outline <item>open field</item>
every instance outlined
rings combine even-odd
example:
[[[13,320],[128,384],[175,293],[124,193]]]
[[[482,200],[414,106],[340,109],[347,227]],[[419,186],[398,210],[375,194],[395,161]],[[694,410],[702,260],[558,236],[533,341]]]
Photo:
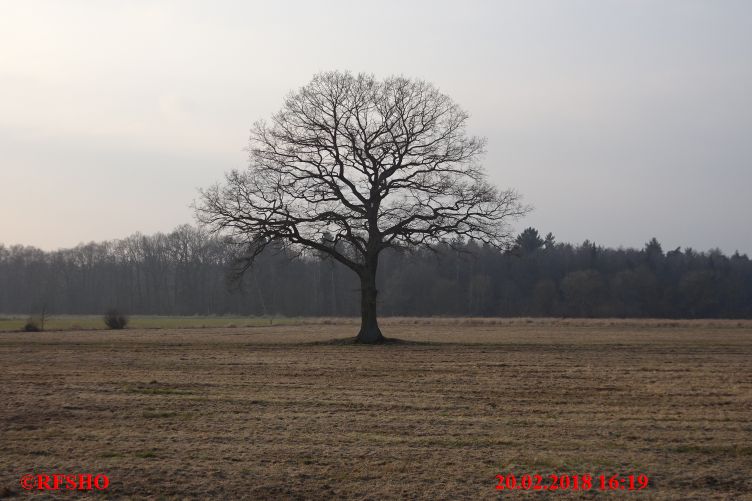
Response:
[[[691,328],[752,328],[752,320],[718,320],[630,319],[612,319],[506,318],[467,317],[459,318],[435,317],[395,317],[383,319],[384,324],[388,326],[421,325],[445,325],[481,327],[485,326],[524,327],[524,333],[531,327],[553,326],[557,329],[564,327],[618,327],[623,325],[638,328],[650,327]],[[173,316],[161,315],[130,315],[128,326],[130,330],[147,329],[169,329],[228,328],[297,325],[359,325],[360,319],[337,317],[308,317],[212,315]],[[72,331],[101,330],[106,328],[102,315],[50,315],[45,320],[45,330],[53,331],[60,330]],[[7,315],[0,315],[0,332],[20,331],[30,317],[26,315]],[[460,340],[453,338],[453,341],[477,342],[477,338],[471,336]],[[302,331],[304,341],[308,339],[306,331]]]
[[[303,319],[298,318],[276,317],[212,316],[173,316],[151,315],[134,315],[129,317],[129,327],[133,329],[201,328],[210,328],[225,327],[230,328],[269,325],[288,325],[301,323]],[[45,319],[45,330],[98,330],[106,328],[103,319],[103,315],[54,315]],[[0,332],[15,331],[21,330],[30,317],[22,315],[0,315]]]
[[[496,497],[542,499],[752,499],[752,321],[674,321],[486,319],[387,319],[381,323],[386,335],[413,342],[370,347],[329,341],[355,335],[355,320],[317,319],[290,325],[227,328],[0,333],[0,494],[26,496],[18,484],[23,473],[106,473],[111,481],[106,498],[391,499],[492,499]],[[573,491],[500,493],[494,490],[496,473],[645,474],[651,479],[648,490],[627,494]]]

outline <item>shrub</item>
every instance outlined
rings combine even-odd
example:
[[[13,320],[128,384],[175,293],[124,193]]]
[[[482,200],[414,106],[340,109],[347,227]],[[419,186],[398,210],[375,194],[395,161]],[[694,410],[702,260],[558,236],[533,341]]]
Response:
[[[37,332],[41,331],[41,329],[38,324],[35,320],[29,319],[25,324],[23,327],[23,331],[28,332]]]
[[[104,321],[107,326],[111,329],[122,329],[126,326],[128,322],[128,318],[115,309],[110,309],[105,313],[104,317]]]

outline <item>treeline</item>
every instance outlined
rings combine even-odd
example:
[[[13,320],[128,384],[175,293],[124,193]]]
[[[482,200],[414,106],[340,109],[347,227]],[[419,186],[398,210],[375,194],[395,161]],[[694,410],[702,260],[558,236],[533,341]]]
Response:
[[[381,315],[637,317],[706,318],[752,318],[752,263],[746,255],[727,256],[719,251],[699,252],[681,248],[665,252],[654,238],[641,249],[608,249],[587,241],[580,245],[556,243],[551,233],[543,238],[531,227],[523,232],[505,253],[470,242],[455,242],[431,251],[383,254],[379,272],[379,308]],[[121,240],[81,245],[71,249],[47,252],[32,247],[0,245],[0,312],[34,314],[44,309],[47,313],[100,314],[113,307],[132,314],[227,314],[309,316],[359,316],[358,281],[351,271],[330,260],[314,257],[294,258],[283,248],[262,255],[252,270],[237,282],[228,281],[228,271],[234,262],[233,247],[201,230],[185,224],[170,233],[147,236],[136,234]]]

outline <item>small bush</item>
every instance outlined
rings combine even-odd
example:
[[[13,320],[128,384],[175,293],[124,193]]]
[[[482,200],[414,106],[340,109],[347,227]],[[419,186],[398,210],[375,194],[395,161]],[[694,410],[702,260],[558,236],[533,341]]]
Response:
[[[37,332],[41,331],[41,329],[39,325],[36,321],[32,320],[28,320],[23,327],[23,331],[26,332]]]
[[[110,309],[105,313],[104,317],[104,321],[107,326],[111,329],[123,329],[128,323],[128,318],[115,309]]]

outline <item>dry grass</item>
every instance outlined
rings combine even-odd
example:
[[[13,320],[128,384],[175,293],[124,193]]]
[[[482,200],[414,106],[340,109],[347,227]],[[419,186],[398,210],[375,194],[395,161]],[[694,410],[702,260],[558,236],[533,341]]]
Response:
[[[752,328],[752,320],[720,320],[624,319],[573,319],[551,318],[493,318],[479,317],[475,318],[427,317],[392,317],[384,320],[385,326],[404,325],[507,326],[511,327],[526,326],[561,326],[608,327],[624,325],[633,327],[637,326],[660,327],[743,327]],[[247,327],[307,325],[357,325],[361,319],[336,317],[295,317],[199,315],[187,316],[133,315],[129,317],[128,329],[135,330],[158,329],[237,328]],[[98,330],[106,329],[102,315],[51,315],[45,319],[45,330],[50,331],[64,330],[69,331]],[[30,316],[26,315],[0,315],[0,332],[21,331]]]
[[[104,472],[112,479],[105,498],[394,499],[478,499],[499,497],[494,489],[496,473],[645,473],[652,487],[627,499],[752,499],[752,323],[745,321],[658,321],[519,319],[402,319],[384,320],[385,334],[416,342],[372,347],[327,342],[355,334],[352,320],[320,319],[298,326],[236,328],[25,333],[0,333],[0,492],[21,494],[19,479],[23,473]],[[592,490],[586,495],[568,492],[518,494],[535,499],[615,498]]]
[[[211,328],[251,327],[273,325],[295,325],[307,320],[302,318],[284,317],[216,316],[218,315],[198,316],[133,315],[128,317],[128,328],[133,329]],[[45,319],[44,326],[46,331],[65,330],[100,330],[106,328],[102,315],[52,315]],[[6,331],[20,331],[29,319],[29,315],[5,315],[0,317],[0,332]],[[42,323],[38,317],[32,317],[38,323]]]

